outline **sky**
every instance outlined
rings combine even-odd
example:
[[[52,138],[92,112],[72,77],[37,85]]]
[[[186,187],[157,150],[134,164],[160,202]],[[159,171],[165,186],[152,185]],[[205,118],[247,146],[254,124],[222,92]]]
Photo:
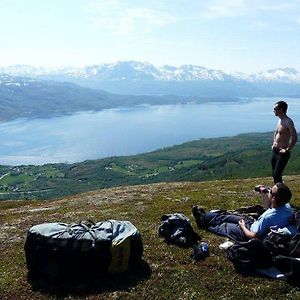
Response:
[[[166,0],[44,0],[0,0],[0,66],[22,64],[47,67],[71,66],[78,67],[127,60],[133,60],[150,63],[156,66],[170,65],[175,66],[190,64],[230,72],[254,73],[280,67],[292,67],[300,71],[300,0]]]

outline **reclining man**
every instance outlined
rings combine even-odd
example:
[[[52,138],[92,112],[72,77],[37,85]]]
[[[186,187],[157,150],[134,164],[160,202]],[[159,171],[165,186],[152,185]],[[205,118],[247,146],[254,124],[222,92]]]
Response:
[[[239,216],[234,214],[228,214],[221,211],[209,212],[205,213],[204,209],[194,206],[192,211],[198,227],[201,228],[207,228],[209,231],[221,236],[225,236],[237,241],[246,241],[253,238],[263,238],[270,231],[270,227],[275,226],[278,228],[283,228],[289,225],[293,214],[290,204],[288,202],[290,201],[292,194],[289,188],[284,183],[278,183],[270,189],[268,189],[263,186],[258,186],[257,188],[261,195],[264,208],[267,210],[256,220],[250,219],[243,219]]]

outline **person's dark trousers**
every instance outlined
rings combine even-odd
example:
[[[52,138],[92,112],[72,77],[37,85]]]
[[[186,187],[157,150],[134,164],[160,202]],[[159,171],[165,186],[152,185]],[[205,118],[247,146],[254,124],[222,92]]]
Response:
[[[272,163],[272,174],[274,181],[275,184],[279,182],[282,182],[282,174],[285,167],[290,157],[290,152],[288,152],[281,154],[278,149],[273,149],[272,156],[271,165]]]
[[[240,216],[229,214],[222,212],[207,212],[204,216],[205,227],[211,232],[221,236],[224,236],[234,240],[235,241],[246,241],[248,240],[240,227],[238,223],[241,218]],[[248,219],[244,219],[246,224],[247,229],[250,229],[251,225],[253,221]]]

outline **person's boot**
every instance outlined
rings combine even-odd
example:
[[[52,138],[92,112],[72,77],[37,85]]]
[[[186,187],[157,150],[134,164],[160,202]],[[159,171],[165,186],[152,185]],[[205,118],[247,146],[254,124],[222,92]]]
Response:
[[[197,228],[204,228],[205,226],[205,222],[204,218],[205,212],[203,208],[196,206],[193,205],[192,209],[192,213],[195,218],[197,226],[199,227]]]

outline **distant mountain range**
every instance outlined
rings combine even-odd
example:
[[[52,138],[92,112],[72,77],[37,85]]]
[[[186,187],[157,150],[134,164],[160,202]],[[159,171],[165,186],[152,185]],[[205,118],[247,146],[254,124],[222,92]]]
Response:
[[[60,82],[52,80],[44,80],[25,77],[0,74],[0,121],[5,121],[23,117],[28,118],[45,117],[49,117],[57,115],[63,115],[80,111],[98,111],[104,109],[119,107],[129,107],[146,104],[151,105],[194,103],[198,103],[216,101],[234,101],[239,99],[223,97],[219,98],[190,96],[164,95],[159,96],[153,95],[119,95],[106,92],[102,90],[87,88],[68,82]]]
[[[221,71],[207,69],[199,66],[185,65],[178,68],[170,66],[165,66],[157,68],[150,64],[132,61],[79,68],[72,68],[48,69],[22,65],[0,68],[0,121],[9,120],[21,117],[43,117],[90,110],[98,111],[104,109],[123,106],[127,107],[144,104],[156,105],[167,104],[188,103],[192,102],[197,103],[216,101],[235,101],[242,97],[300,97],[300,73],[292,68],[276,69],[250,75],[240,73],[236,74],[227,74]]]
[[[189,65],[183,65],[179,67],[169,66],[156,67],[149,63],[145,63],[134,61],[123,61],[114,63],[89,66],[81,68],[66,67],[49,69],[24,65],[17,65],[5,67],[0,67],[0,73],[15,76],[19,76],[47,80],[52,80],[62,82],[71,82],[85,87],[104,90],[111,93],[133,95],[162,95],[171,94],[181,96],[220,97],[236,97],[271,96],[298,97],[300,94],[300,74],[295,68],[280,68],[249,75],[242,73],[228,74],[222,71],[209,69],[201,66]]]
[[[243,80],[251,82],[275,82],[300,83],[300,74],[295,68],[280,68],[248,75],[243,73],[226,74],[224,71],[208,69],[202,66],[190,65],[183,65],[179,67],[170,66],[166,65],[161,67],[156,67],[152,64],[133,61],[123,61],[114,63],[89,66],[81,68],[70,67],[54,68],[49,68],[37,67],[26,65],[16,65],[5,67],[0,67],[0,73],[3,73],[16,76],[36,77],[63,77],[71,79],[77,78],[86,79],[109,80],[116,81],[127,80],[142,81],[146,80],[169,81],[188,81],[211,80],[215,81],[238,80]]]

